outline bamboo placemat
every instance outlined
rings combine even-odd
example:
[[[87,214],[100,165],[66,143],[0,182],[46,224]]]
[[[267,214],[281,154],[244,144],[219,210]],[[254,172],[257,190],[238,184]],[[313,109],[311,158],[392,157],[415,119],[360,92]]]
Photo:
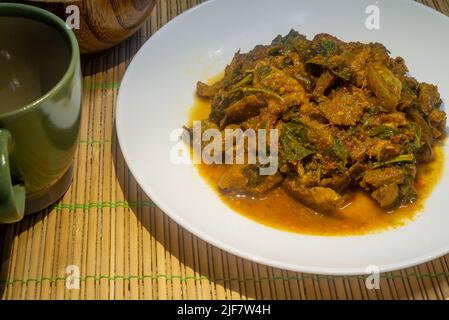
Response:
[[[150,17],[142,29],[131,38],[113,49],[98,57],[83,58],[84,87],[84,115],[82,121],[81,139],[75,161],[74,181],[68,192],[55,206],[37,214],[26,217],[21,223],[0,226],[0,296],[4,299],[445,299],[449,297],[449,255],[425,264],[399,271],[381,274],[380,290],[367,290],[364,277],[347,277],[323,276],[286,271],[251,262],[218,249],[199,239],[179,226],[154,205],[139,187],[127,168],[118,145],[114,129],[114,109],[120,81],[128,64],[139,48],[151,34],[175,16],[200,2],[196,0],[159,0]],[[425,4],[449,15],[449,3],[445,0],[440,1],[424,0]],[[79,277],[70,272],[75,272],[79,267]]]

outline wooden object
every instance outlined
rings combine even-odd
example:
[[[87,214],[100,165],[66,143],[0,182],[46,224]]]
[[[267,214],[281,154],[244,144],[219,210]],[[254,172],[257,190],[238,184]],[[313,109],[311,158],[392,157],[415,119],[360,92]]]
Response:
[[[79,9],[79,29],[73,29],[77,37],[80,47],[81,53],[93,53],[105,50],[119,43],[133,34],[142,24],[151,12],[156,2],[155,0],[76,0],[72,1],[64,0],[15,0],[12,2],[18,2],[28,4],[35,5],[50,11],[62,18],[65,21],[73,22],[74,14],[78,14],[73,9],[78,10],[71,6],[76,5]]]

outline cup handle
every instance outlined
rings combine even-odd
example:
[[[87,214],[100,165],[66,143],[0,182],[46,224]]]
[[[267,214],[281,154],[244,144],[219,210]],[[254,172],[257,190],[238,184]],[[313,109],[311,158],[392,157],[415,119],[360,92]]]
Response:
[[[0,223],[11,223],[19,221],[23,218],[24,214],[25,200],[25,187],[21,185],[12,185],[9,163],[9,154],[12,147],[12,138],[10,132],[4,129],[0,129]]]

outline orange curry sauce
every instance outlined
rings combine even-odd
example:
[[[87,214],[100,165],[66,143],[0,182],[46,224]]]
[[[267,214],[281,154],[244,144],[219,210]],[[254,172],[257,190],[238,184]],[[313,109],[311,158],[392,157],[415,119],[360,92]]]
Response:
[[[257,198],[246,196],[232,196],[221,193],[218,187],[218,182],[227,165],[210,165],[202,164],[196,165],[199,173],[216,192],[222,201],[235,211],[262,224],[286,231],[305,234],[333,236],[358,235],[375,232],[404,225],[407,222],[412,220],[423,207],[427,198],[441,177],[444,161],[443,147],[438,146],[434,148],[436,158],[432,163],[420,165],[416,185],[418,199],[415,203],[400,207],[393,211],[385,212],[364,191],[355,191],[350,203],[333,215],[320,214],[306,207],[291,197],[280,187],[271,190],[261,198]],[[197,97],[194,105],[189,111],[189,125],[196,120],[207,119],[210,112],[210,102]]]

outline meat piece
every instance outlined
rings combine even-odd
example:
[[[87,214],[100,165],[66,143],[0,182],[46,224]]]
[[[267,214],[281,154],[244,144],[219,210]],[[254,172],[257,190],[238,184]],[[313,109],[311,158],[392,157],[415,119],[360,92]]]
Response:
[[[324,71],[320,76],[316,83],[313,93],[316,96],[320,96],[324,95],[326,90],[334,84],[337,79],[337,77],[328,71]]]
[[[412,165],[408,165],[400,168],[392,167],[370,170],[365,173],[361,182],[360,185],[370,192],[372,197],[378,202],[381,208],[386,209],[392,209],[403,203],[413,201],[416,199],[416,191],[413,184],[416,176],[416,166]]]
[[[436,140],[445,134],[446,124],[446,115],[444,111],[437,109],[432,109],[432,110],[429,115],[429,119],[431,126],[437,130],[433,130],[433,135]]]
[[[398,127],[407,125],[408,124],[408,120],[406,118],[405,113],[401,112],[393,112],[389,113],[382,113],[376,116],[371,117],[367,120],[367,124],[370,126],[388,125],[389,126],[394,128],[398,128]]]
[[[402,88],[402,84],[400,80],[383,64],[379,62],[367,64],[367,78],[369,87],[384,108],[389,111],[395,111],[401,97]]]
[[[331,124],[348,126],[352,125],[353,126],[357,124],[361,117],[367,104],[367,102],[362,93],[359,92],[352,94],[343,90],[339,90],[331,99],[324,102],[319,105],[320,109]]]
[[[197,89],[196,91],[199,96],[205,98],[213,98],[218,91],[222,88],[222,81],[216,82],[215,84],[211,85],[206,84],[198,80],[197,85]]]
[[[288,193],[293,197],[307,206],[319,212],[326,213],[330,213],[337,210],[343,206],[344,202],[344,198],[332,189],[323,187],[317,187],[307,188],[299,184],[295,179],[290,178],[285,180],[284,181],[283,186]]]
[[[300,109],[300,113],[309,117],[312,119],[324,119],[321,111],[318,106],[313,102],[307,101],[301,105]]]
[[[275,68],[271,68],[271,73],[267,76],[259,76],[255,78],[254,83],[259,84],[268,89],[274,92],[281,93],[279,94],[293,93],[297,92],[303,95],[306,93],[302,85],[295,79],[291,77],[286,73],[281,70]]]
[[[320,181],[320,173],[316,171],[308,170],[306,171],[303,166],[301,162],[298,162],[297,168],[296,169],[298,176],[296,179],[299,184],[305,187],[313,187],[317,186]]]
[[[263,194],[277,186],[283,181],[283,176],[278,172],[272,175],[260,175],[258,167],[254,165],[250,165],[243,170],[243,174],[247,177],[248,181],[247,186],[247,192],[254,194]]]
[[[272,189],[281,183],[284,177],[278,172],[272,175],[262,176],[264,175],[259,175],[259,168],[254,165],[229,165],[221,177],[218,185],[221,191],[233,193],[262,194]]]
[[[382,186],[377,189],[371,194],[374,199],[378,202],[381,208],[385,209],[389,209],[395,207],[398,202],[399,198],[399,188],[397,184],[394,183]]]
[[[370,158],[374,158],[379,161],[385,161],[401,154],[402,150],[401,145],[392,143],[392,141],[379,138],[377,137],[367,139],[366,144],[365,142],[366,148],[366,153]]]
[[[382,168],[369,170],[364,173],[363,178],[360,185],[365,188],[373,187],[378,188],[385,185],[392,184],[399,184],[403,182],[407,174],[402,170],[398,168],[394,167],[385,167],[387,168]]]
[[[352,71],[353,75],[353,81],[357,87],[362,88],[367,86],[366,71],[366,64],[372,50],[368,47],[357,42],[353,51],[354,57],[350,63],[349,66]]]
[[[276,68],[272,67],[268,75],[256,71],[264,67],[262,65],[256,69],[254,81],[255,86],[262,87],[265,91],[275,93],[267,96],[269,103],[268,107],[271,113],[279,115],[289,107],[302,104],[306,100],[306,92],[303,86],[294,78],[290,76],[285,72]]]
[[[260,114],[254,117],[252,117],[241,123],[241,127],[245,130],[248,129],[260,130],[258,129],[267,129],[267,130],[271,128],[275,125],[277,119],[275,116],[268,112],[266,108],[260,110]]]
[[[325,150],[333,145],[333,136],[332,132],[329,127],[323,124],[318,122],[319,121],[312,120],[306,117],[301,117],[301,121],[308,126],[307,139],[313,144],[320,150]]]
[[[398,57],[390,59],[390,68],[394,74],[401,78],[406,75],[407,72],[409,71],[405,63],[405,60],[401,57]]]
[[[350,177],[345,174],[338,174],[328,178],[323,179],[319,182],[321,187],[330,188],[339,192],[342,192],[346,190],[349,186],[351,181]]]
[[[419,93],[418,97],[421,109],[426,113],[430,113],[432,109],[437,107],[440,105],[441,101],[437,86],[425,83],[421,83],[419,86]]]
[[[355,164],[350,167],[349,172],[350,176],[353,180],[357,180],[362,176],[365,171],[369,169],[369,167],[366,163],[360,162],[356,162]]]
[[[366,152],[366,145],[358,140],[357,138],[353,138],[352,141],[346,143],[349,145],[349,157],[352,162],[362,161],[365,156]]]
[[[372,62],[378,62],[383,64],[387,64],[390,58],[389,57],[389,52],[383,44],[379,43],[371,43],[367,45],[370,49],[370,59],[368,59]]]
[[[250,95],[245,97],[238,101],[232,104],[224,111],[225,117],[220,124],[221,124],[221,128],[230,123],[239,123],[244,121],[259,114],[260,109],[267,106],[266,102],[262,99],[254,95]]]
[[[218,183],[218,187],[223,191],[240,191],[245,190],[248,180],[248,179],[243,173],[244,165],[229,165],[220,178]]]
[[[243,54],[239,51],[234,55],[233,59],[229,65],[225,68],[224,83],[227,85],[233,82],[240,76],[244,74],[246,70],[250,69],[254,69],[255,65],[262,59],[266,58],[268,46],[258,45],[254,49],[247,53]]]

